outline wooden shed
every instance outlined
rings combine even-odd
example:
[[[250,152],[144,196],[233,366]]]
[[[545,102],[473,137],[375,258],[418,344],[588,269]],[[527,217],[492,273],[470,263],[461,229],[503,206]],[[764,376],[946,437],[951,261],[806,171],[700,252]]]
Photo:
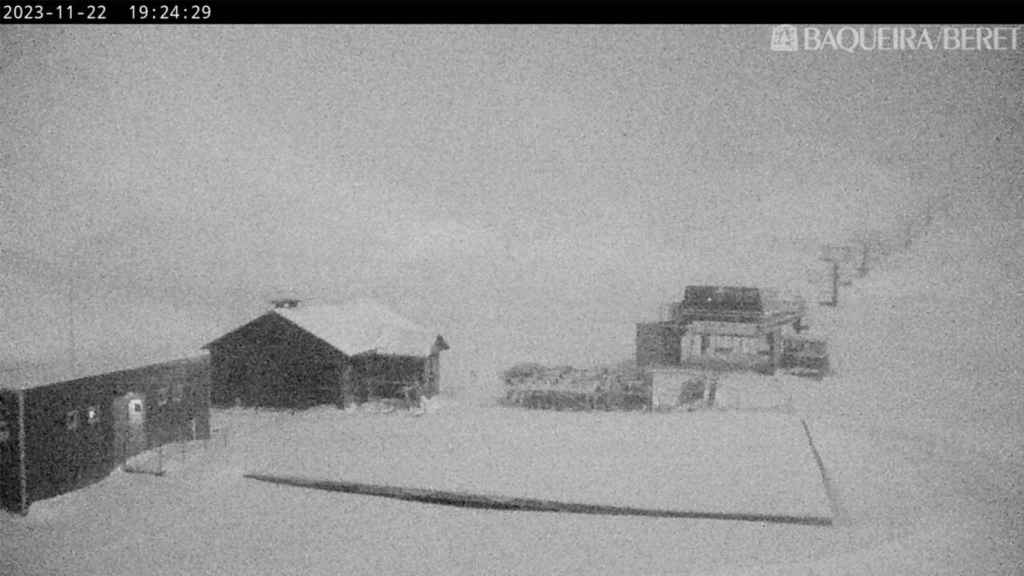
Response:
[[[275,308],[206,345],[211,355],[213,404],[298,408],[331,403],[340,405],[363,402],[373,398],[399,398],[410,395],[432,396],[438,393],[440,378],[440,352],[449,348],[443,338],[403,317],[376,301],[365,299],[343,305],[323,304],[299,305],[293,301],[280,301]]]
[[[135,454],[172,442],[209,438],[210,426],[209,399],[209,359],[205,354],[196,357],[86,376],[48,367],[36,367],[7,372],[0,378],[0,506],[12,511],[26,512],[31,502],[52,497],[84,486],[102,478]]]

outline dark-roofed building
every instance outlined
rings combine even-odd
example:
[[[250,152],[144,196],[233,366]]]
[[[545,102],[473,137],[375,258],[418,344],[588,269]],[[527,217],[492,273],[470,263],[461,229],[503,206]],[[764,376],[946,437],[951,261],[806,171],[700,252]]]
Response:
[[[670,318],[655,322],[642,323],[637,326],[636,351],[637,364],[642,367],[666,367],[681,366],[721,370],[746,369],[773,372],[780,366],[781,343],[784,333],[791,327],[794,332],[802,331],[806,309],[802,299],[781,299],[775,290],[753,287],[709,286],[686,286],[683,300],[670,305]]]
[[[443,338],[403,317],[376,301],[365,299],[343,305],[323,304],[291,304],[277,307],[206,345],[211,357],[212,375],[212,399],[214,404],[299,408],[331,403],[341,405],[366,401],[372,398],[400,398],[412,395],[433,396],[440,390],[440,352],[449,348]]]
[[[52,497],[79,488],[104,477],[131,456],[167,443],[208,438],[210,429],[208,356],[204,354],[196,357],[110,372],[111,367],[70,370],[45,366],[17,369],[0,373],[0,507],[25,513],[31,502]]]

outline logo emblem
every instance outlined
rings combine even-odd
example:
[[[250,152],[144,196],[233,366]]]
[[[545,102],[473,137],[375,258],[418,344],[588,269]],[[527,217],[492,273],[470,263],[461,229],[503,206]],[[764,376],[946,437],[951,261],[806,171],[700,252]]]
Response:
[[[792,25],[779,25],[772,28],[771,41],[771,51],[794,52],[798,50],[798,37],[796,27]]]

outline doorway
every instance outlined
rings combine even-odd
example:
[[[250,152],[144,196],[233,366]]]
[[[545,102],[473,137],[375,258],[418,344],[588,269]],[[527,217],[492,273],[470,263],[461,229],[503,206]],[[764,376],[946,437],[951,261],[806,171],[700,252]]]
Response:
[[[115,431],[115,453],[119,462],[124,462],[129,458],[147,449],[147,439],[145,422],[146,416],[146,409],[143,395],[130,392],[124,395],[116,397],[113,403],[113,407]]]

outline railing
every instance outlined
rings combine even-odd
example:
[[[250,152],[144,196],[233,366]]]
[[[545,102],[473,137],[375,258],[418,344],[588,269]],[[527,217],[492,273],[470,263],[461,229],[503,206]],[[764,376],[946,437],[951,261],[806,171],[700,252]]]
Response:
[[[581,410],[591,411],[596,410],[647,410],[650,404],[650,391],[623,392],[619,391],[586,391],[544,388],[508,389],[503,404],[530,408],[574,411]]]

